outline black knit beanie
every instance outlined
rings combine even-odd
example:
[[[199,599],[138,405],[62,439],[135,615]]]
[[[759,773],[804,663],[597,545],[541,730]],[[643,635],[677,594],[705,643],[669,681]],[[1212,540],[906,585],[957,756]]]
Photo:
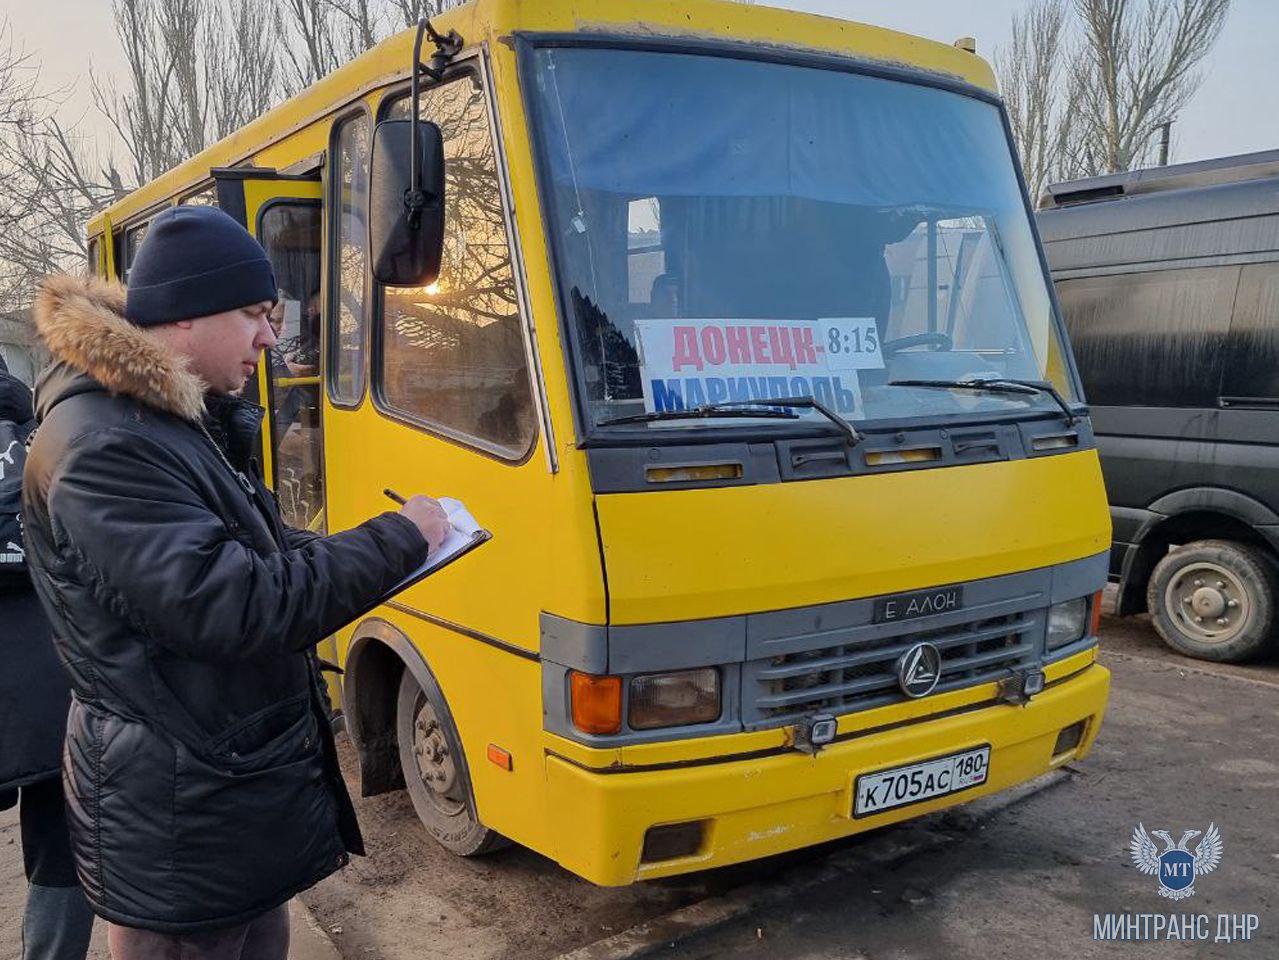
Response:
[[[263,301],[276,301],[277,291],[273,269],[261,245],[238,222],[217,208],[201,206],[176,206],[164,211],[153,220],[129,272],[125,315],[130,322],[143,327],[216,314]]]

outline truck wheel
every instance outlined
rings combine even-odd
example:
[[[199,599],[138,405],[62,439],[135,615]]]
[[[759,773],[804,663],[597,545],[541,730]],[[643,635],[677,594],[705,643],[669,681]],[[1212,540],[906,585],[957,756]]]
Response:
[[[510,842],[482,824],[475,815],[475,803],[465,759],[455,725],[441,691],[432,681],[429,693],[420,686],[411,671],[406,668],[403,673],[397,700],[397,735],[400,761],[406,786],[417,815],[432,837],[450,852],[462,856],[480,855],[506,845]]]
[[[1257,656],[1270,646],[1276,621],[1277,575],[1263,553],[1248,545],[1225,541],[1207,540],[1190,543],[1169,553],[1157,563],[1148,585],[1147,602],[1156,630],[1170,647],[1188,656],[1214,661],[1237,662]]]

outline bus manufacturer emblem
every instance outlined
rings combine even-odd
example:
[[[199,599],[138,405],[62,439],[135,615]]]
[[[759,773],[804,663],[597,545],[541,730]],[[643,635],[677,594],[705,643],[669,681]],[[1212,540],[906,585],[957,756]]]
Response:
[[[872,622],[877,623],[912,619],[957,611],[964,607],[963,584],[877,598],[874,600]]]
[[[921,698],[931,693],[939,681],[941,669],[941,654],[937,647],[927,642],[921,642],[914,645],[901,656],[897,663],[897,673],[899,686],[906,695],[912,698]]]

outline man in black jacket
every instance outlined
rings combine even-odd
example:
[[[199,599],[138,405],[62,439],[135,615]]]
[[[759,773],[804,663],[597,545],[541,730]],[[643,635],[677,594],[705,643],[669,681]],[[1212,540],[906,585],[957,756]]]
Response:
[[[129,290],[97,280],[50,277],[36,298],[37,325],[55,361],[36,386],[37,433],[27,460],[24,499],[30,565],[72,686],[64,771],[72,845],[82,885],[95,911],[110,922],[108,938],[115,960],[149,956],[285,958],[288,900],[364,852],[353,809],[338,766],[312,646],[366,609],[417,567],[449,531],[440,505],[423,496],[350,530],[323,538],[283,527],[252,453],[263,411],[234,395],[275,340],[267,319],[277,291],[267,255],[243,228],[215,208],[180,206],[156,217],[131,269]]]
[[[22,960],[84,960],[94,918],[77,880],[67,833],[60,768],[69,697],[69,679],[57,659],[45,619],[24,564],[18,569],[0,571],[0,753],[0,810],[21,801],[20,824],[24,870],[29,885],[22,926]],[[0,357],[0,449],[25,439],[34,426],[31,391],[9,372]],[[9,522],[14,520],[10,496],[16,494],[13,472],[22,464],[21,451],[0,450],[0,514],[6,523],[0,523],[0,550],[21,556],[22,542],[11,542]]]

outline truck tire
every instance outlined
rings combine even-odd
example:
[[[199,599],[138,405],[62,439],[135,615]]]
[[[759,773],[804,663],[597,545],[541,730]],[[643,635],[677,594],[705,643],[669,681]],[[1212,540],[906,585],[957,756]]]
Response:
[[[432,682],[429,690],[423,690],[410,670],[404,669],[397,700],[397,737],[400,761],[407,790],[418,817],[432,837],[449,851],[460,856],[480,855],[508,845],[510,841],[479,822],[467,766],[454,721],[438,685]]]
[[[1150,576],[1146,600],[1156,630],[1170,647],[1188,656],[1212,661],[1241,662],[1262,654],[1273,644],[1279,583],[1275,570],[1264,554],[1250,545],[1227,541],[1209,540],[1194,542],[1175,549],[1161,559]]]

